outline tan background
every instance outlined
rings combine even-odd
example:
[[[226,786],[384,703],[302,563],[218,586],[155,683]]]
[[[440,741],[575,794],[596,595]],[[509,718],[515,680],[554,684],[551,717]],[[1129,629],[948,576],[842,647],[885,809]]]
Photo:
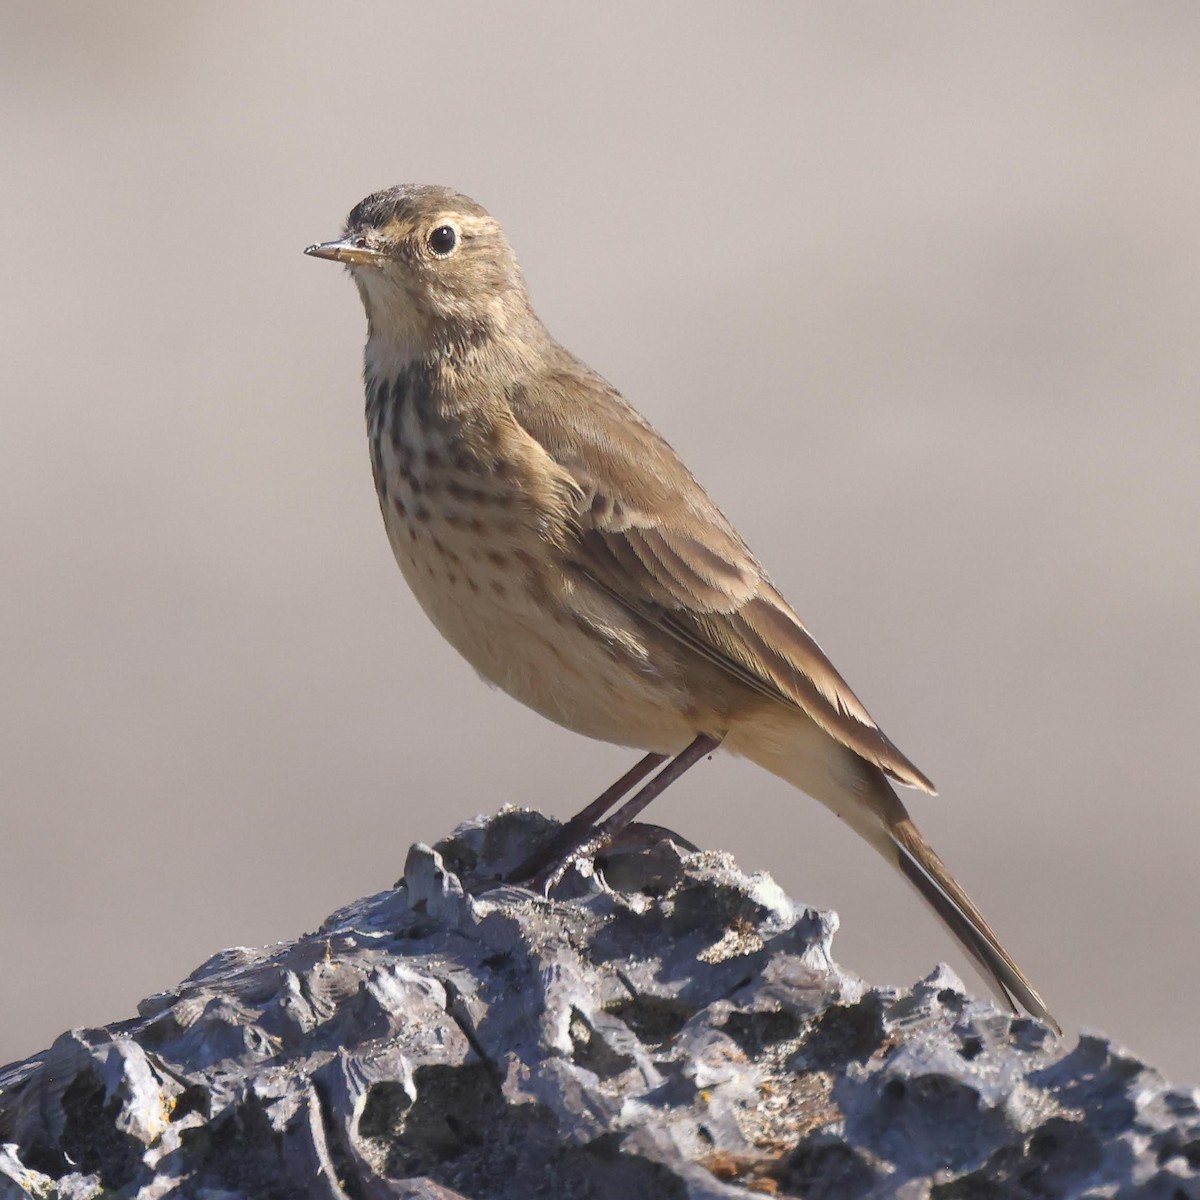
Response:
[[[725,506],[887,731],[940,784],[943,798],[915,801],[918,818],[1070,1027],[1100,1026],[1181,1081],[1200,1079],[1196,755],[1200,686],[1197,550],[1200,350],[1200,7],[1186,4],[508,5],[90,3],[5,6],[1,47],[3,405],[0,409],[0,767],[3,791],[1,1060],[37,1051],[65,1027],[114,1020],[224,946],[286,938],[399,875],[407,846],[508,801],[568,814],[624,768],[631,756],[562,732],[482,686],[424,622],[390,559],[369,480],[358,373],[364,320],[349,281],[300,249],[337,234],[347,209],[370,190],[402,180],[452,183],[504,219],[549,327],[649,413]],[[874,981],[910,982],[954,951],[914,898],[814,804],[746,764],[723,760],[697,768],[650,816],[773,874],[798,897],[841,911],[840,956]]]

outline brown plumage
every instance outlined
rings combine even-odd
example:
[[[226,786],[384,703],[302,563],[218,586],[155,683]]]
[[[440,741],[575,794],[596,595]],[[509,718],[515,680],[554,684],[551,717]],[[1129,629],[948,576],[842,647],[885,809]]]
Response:
[[[476,203],[445,188],[399,187],[372,195],[353,209],[343,239],[307,251],[348,264],[369,318],[365,371],[372,463],[386,528],[400,568],[432,622],[484,677],[559,724],[596,738],[649,751],[629,787],[667,756],[687,755],[664,768],[659,787],[717,743],[764,766],[830,807],[902,873],[927,900],[1005,999],[1054,1024],[1042,1000],[913,824],[887,779],[932,792],[932,783],[888,739],[821,650],[742,540],[667,443],[614,389],[552,339],[533,311],[514,255],[499,225]],[[652,784],[625,808],[631,816],[654,793]]]

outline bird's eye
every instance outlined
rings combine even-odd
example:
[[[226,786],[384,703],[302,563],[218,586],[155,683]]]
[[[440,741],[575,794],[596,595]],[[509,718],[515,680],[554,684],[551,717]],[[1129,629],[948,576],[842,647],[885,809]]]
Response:
[[[432,253],[440,257],[448,256],[456,247],[458,240],[458,233],[451,225],[440,225],[431,231],[427,238],[428,245]]]

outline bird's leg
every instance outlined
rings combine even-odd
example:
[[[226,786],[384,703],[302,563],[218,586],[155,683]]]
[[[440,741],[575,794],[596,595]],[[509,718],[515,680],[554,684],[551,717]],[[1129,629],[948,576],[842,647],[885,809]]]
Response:
[[[718,748],[722,739],[701,733],[681,752],[665,766],[612,816],[593,830],[590,837],[576,838],[568,848],[560,851],[556,844],[556,856],[529,882],[532,889],[547,892],[558,883],[573,862],[580,858],[595,854],[609,844],[668,786],[699,760]],[[650,760],[664,756],[648,755],[625,778],[636,775],[635,782],[658,765]],[[598,800],[589,809],[599,806]]]
[[[570,819],[563,829],[564,833],[569,831],[576,834],[595,825],[619,801],[657,767],[668,760],[668,754],[648,753],[599,797]]]
[[[648,753],[597,798],[570,819],[560,830],[550,845],[533,853],[508,877],[511,882],[523,882],[536,877],[543,871],[555,865],[586,840],[597,822],[634,787],[670,756],[662,754]]]

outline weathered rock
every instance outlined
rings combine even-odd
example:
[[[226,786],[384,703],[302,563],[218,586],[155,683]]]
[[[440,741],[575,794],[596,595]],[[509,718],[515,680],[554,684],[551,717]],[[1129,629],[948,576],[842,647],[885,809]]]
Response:
[[[219,953],[171,992],[146,999],[136,1020],[62,1035],[47,1052],[0,1072],[0,1195],[290,1197],[516,1200],[533,1197],[645,1200],[773,1194],[835,1200],[890,1196],[966,1200],[1018,1197],[1200,1198],[1200,1094],[1176,1088],[1099,1037],[1086,1036],[1071,1050],[1038,1024],[969,998],[945,967],[907,991],[869,988],[830,959],[836,916],[794,905],[766,875],[743,876],[725,855],[688,852],[670,843],[608,855],[603,876],[572,872],[551,902],[499,881],[555,828],[537,813],[511,811],[466,825],[436,847],[414,846],[398,886],[334,913],[317,932],[285,945]]]

